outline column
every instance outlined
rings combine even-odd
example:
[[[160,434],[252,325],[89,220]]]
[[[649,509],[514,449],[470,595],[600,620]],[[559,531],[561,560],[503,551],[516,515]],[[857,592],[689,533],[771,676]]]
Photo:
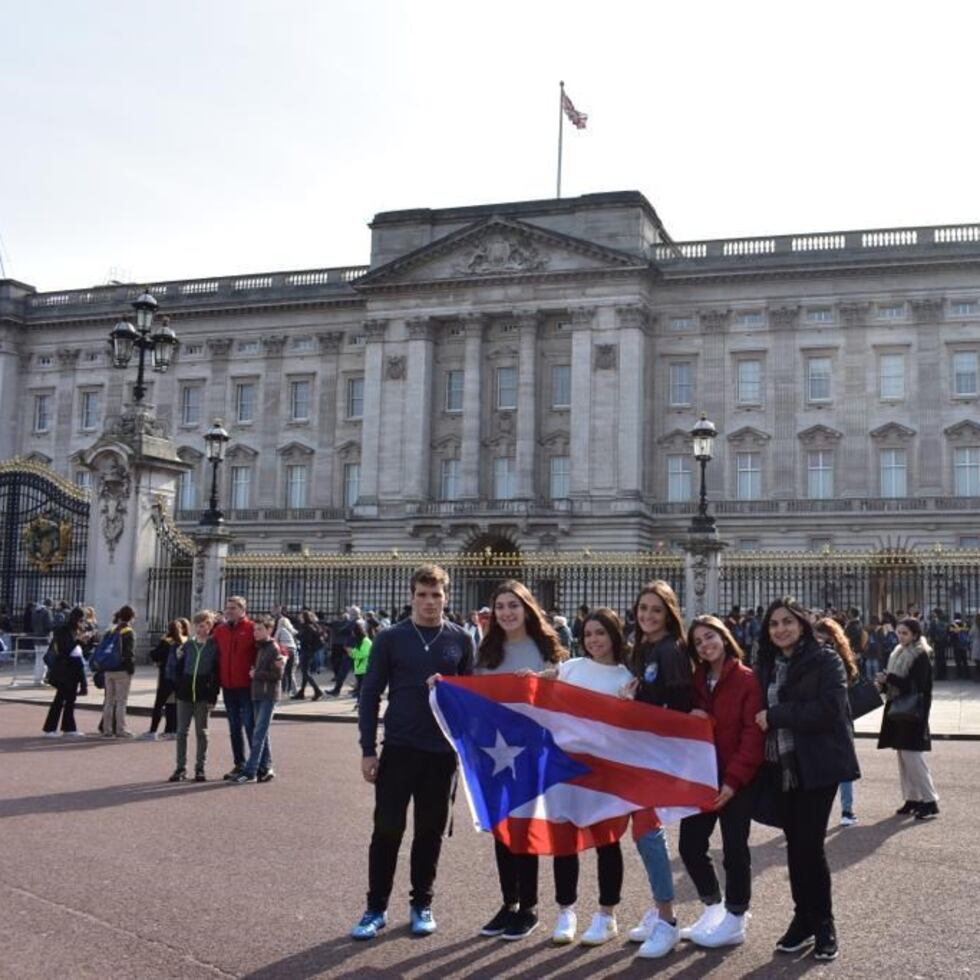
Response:
[[[27,427],[21,422],[32,408],[20,406],[23,401],[21,390],[22,379],[27,375],[13,341],[12,333],[6,331],[0,334],[0,460],[10,459],[19,453],[21,434]]]
[[[340,368],[339,355],[344,337],[344,332],[327,332],[317,334],[320,352],[320,365],[317,373],[319,384],[317,417],[318,421],[316,451],[313,465],[311,502],[321,506],[343,506],[342,498],[334,502],[337,437],[337,403]]]
[[[645,427],[643,371],[645,362],[645,340],[649,326],[649,317],[645,307],[632,305],[617,308],[619,345],[618,370],[619,374],[618,441],[618,496],[637,499],[642,495]]]
[[[767,361],[767,368],[771,369],[774,375],[772,416],[774,433],[768,451],[773,455],[767,462],[766,472],[772,474],[772,492],[766,495],[781,498],[799,498],[797,419],[801,388],[801,382],[797,375],[797,357],[795,331],[799,316],[798,306],[770,310],[769,317],[773,338],[771,357]],[[727,477],[730,484],[735,478],[730,465]]]
[[[591,486],[591,413],[592,391],[592,334],[595,312],[594,308],[580,308],[571,310],[572,330],[571,400],[570,421],[571,468],[570,474],[571,496],[588,498]]]
[[[404,426],[405,466],[403,489],[406,502],[421,502],[429,498],[431,439],[433,352],[434,325],[429,318],[418,318],[407,321],[408,340],[408,356],[403,421]]]
[[[378,501],[382,394],[382,379],[384,342],[387,320],[365,321],[364,398],[362,432],[361,464],[358,512],[364,507],[376,509]]]
[[[518,316],[520,336],[519,349],[517,414],[516,435],[516,498],[523,500],[531,500],[535,498],[536,418],[537,335],[540,317],[536,314]]]
[[[868,408],[869,395],[867,382],[868,362],[868,342],[866,327],[869,304],[847,303],[838,308],[843,331],[843,388],[836,395],[843,400],[842,411],[838,417],[842,419],[843,439],[840,443],[840,457],[834,459],[836,495],[845,498],[862,498],[877,495],[868,488],[869,470],[868,463],[869,443]],[[805,496],[805,486],[800,494]]]
[[[480,498],[481,423],[483,410],[482,391],[482,351],[485,319],[482,315],[474,314],[466,317],[463,322],[465,332],[463,405],[461,459],[461,498],[474,500]]]
[[[939,379],[942,375],[941,360],[945,355],[938,326],[943,314],[943,299],[930,297],[910,302],[916,325],[917,343],[914,355],[917,363],[916,410],[918,465],[909,467],[909,496],[942,496],[944,480],[942,412],[945,393]],[[906,388],[912,388],[913,380]]]
[[[262,337],[262,342],[265,353],[264,363],[261,373],[260,417],[255,420],[256,439],[261,450],[258,462],[258,484],[259,500],[270,501],[274,507],[284,507],[284,500],[278,495],[280,458],[277,451],[284,420],[283,415],[283,355],[286,339],[284,335]]]
[[[57,383],[54,429],[53,467],[60,472],[68,474],[67,461],[75,427],[74,406],[77,380],[76,370],[81,351],[77,348],[57,350],[57,357],[60,368]]]

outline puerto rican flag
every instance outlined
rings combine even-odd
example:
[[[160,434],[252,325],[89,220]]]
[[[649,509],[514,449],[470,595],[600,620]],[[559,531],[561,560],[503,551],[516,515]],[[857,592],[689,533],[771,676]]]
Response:
[[[631,812],[656,807],[663,822],[708,808],[718,791],[718,769],[710,720],[594,692],[559,681],[507,674],[478,677],[445,677],[435,684],[429,700],[440,727],[457,752],[464,786],[476,829],[490,832],[515,853],[564,855],[614,842],[626,831]]]

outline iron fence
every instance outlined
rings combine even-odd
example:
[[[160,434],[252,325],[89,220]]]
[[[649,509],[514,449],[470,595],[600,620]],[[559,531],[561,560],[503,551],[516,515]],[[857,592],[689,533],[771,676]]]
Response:
[[[162,507],[158,506],[151,512],[157,533],[155,562],[148,572],[146,612],[146,629],[151,641],[164,632],[170,620],[180,617],[189,617],[192,613],[193,562],[195,553],[194,541],[177,529]]]

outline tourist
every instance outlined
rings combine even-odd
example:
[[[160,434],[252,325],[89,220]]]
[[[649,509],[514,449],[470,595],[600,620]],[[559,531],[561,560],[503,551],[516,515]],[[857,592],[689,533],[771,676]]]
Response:
[[[537,672],[548,665],[556,665],[563,656],[558,639],[530,591],[520,582],[508,579],[495,589],[490,599],[491,613],[487,632],[478,650],[474,673],[484,675]],[[538,927],[538,855],[515,854],[501,841],[495,840],[494,849],[503,905],[481,930],[482,936],[499,936],[506,940],[517,940],[527,936]]]
[[[299,659],[301,674],[301,682],[299,687],[292,696],[292,700],[304,700],[306,687],[309,682],[313,692],[312,700],[317,701],[323,697],[323,692],[319,686],[313,674],[313,667],[316,660],[317,652],[322,646],[323,642],[316,615],[310,610],[302,610],[300,617],[300,625],[298,634],[299,646]]]
[[[133,738],[133,733],[126,728],[126,708],[133,675],[135,671],[135,634],[133,629],[136,613],[132,606],[124,605],[114,614],[110,642],[117,646],[119,667],[104,670],[105,696],[102,719],[102,738]]]
[[[974,681],[980,683],[980,613],[975,615],[973,625],[970,632],[971,652],[971,658],[973,662],[974,676]]]
[[[714,948],[739,944],[745,941],[747,913],[751,897],[751,860],[749,842],[753,799],[751,784],[763,760],[764,738],[754,720],[762,705],[762,693],[754,673],[742,663],[742,651],[725,624],[714,616],[700,616],[691,623],[686,646],[697,658],[693,687],[694,711],[712,717],[721,788],[710,810],[681,820],[679,847],[681,858],[705,908],[695,925],[681,930],[681,937],[705,947]],[[709,850],[711,834],[720,820],[726,884],[724,904]]]
[[[84,736],[77,728],[74,713],[75,700],[78,695],[85,696],[87,692],[85,665],[80,640],[84,618],[84,610],[75,607],[69,614],[66,622],[54,629],[50,651],[54,654],[54,662],[48,669],[48,682],[55,687],[56,692],[43,726],[43,732],[46,737],[58,737],[62,734],[73,736]]]
[[[558,638],[559,643],[566,652],[570,654],[572,647],[572,637],[571,632],[568,626],[566,617],[556,614],[553,618],[553,625]]]
[[[833,913],[831,876],[823,846],[832,806],[841,782],[860,778],[851,729],[847,696],[847,677],[842,661],[834,651],[822,647],[815,636],[808,611],[789,597],[772,602],[761,622],[758,673],[766,706],[756,717],[757,724],[766,735],[764,785],[773,788],[774,803],[784,830],[794,912],[791,924],[775,946],[778,952],[795,953],[814,945],[814,959],[833,960],[839,953]]]
[[[177,715],[176,768],[168,781],[177,783],[186,779],[187,747],[190,724],[194,721],[196,742],[195,781],[204,783],[209,730],[208,725],[210,713],[216,703],[219,691],[217,648],[211,634],[213,614],[205,609],[195,614],[192,623],[193,635],[177,648],[172,650],[167,670],[175,690]]]
[[[684,626],[676,593],[666,581],[656,580],[644,586],[634,605],[633,613],[637,623],[637,638],[630,664],[638,683],[636,701],[689,713],[693,706],[693,670],[685,648]],[[654,904],[645,914],[640,923],[629,932],[629,940],[643,944],[637,954],[643,958],[660,958],[677,946],[681,938],[673,905],[675,895],[666,834],[654,808],[634,812],[632,821],[633,835],[649,880]]]
[[[249,756],[239,773],[231,781],[237,784],[262,783],[268,782],[275,778],[269,731],[280,692],[285,659],[280,647],[273,638],[276,630],[276,621],[271,617],[260,617],[254,623],[254,637],[256,648],[255,664],[250,670],[252,707],[254,724]]]
[[[920,820],[934,819],[939,814],[938,797],[924,754],[932,749],[929,725],[933,682],[929,645],[922,633],[921,622],[912,618],[905,618],[897,626],[899,645],[892,651],[885,671],[878,675],[878,683],[886,698],[877,748],[896,749],[901,786],[905,802],[897,812],[900,816],[911,815]],[[899,698],[912,701],[912,706],[899,717]]]
[[[373,618],[369,616],[367,622],[368,628],[367,632],[358,629],[355,633],[355,644],[352,648],[351,653],[355,683],[353,695],[358,701],[364,677],[367,672],[370,660],[370,655],[373,643],[373,637],[377,636],[379,628],[374,629],[372,634],[370,622]]]
[[[275,619],[274,633],[273,638],[282,651],[285,658],[285,663],[282,684],[282,694],[291,695],[295,690],[294,672],[297,660],[297,644],[298,632],[287,615],[285,606],[281,606],[279,615]]]
[[[35,657],[33,676],[33,684],[38,687],[42,684],[45,671],[44,656],[48,649],[54,624],[53,619],[53,601],[49,598],[45,598],[42,602],[37,604],[32,611],[30,632],[33,634],[35,641],[34,645]]]
[[[177,730],[177,712],[172,681],[167,675],[167,665],[172,653],[188,639],[181,620],[173,620],[168,624],[167,631],[150,653],[151,661],[158,666],[157,686],[149,730],[144,737],[149,740],[157,740],[157,729],[162,718],[165,714],[164,738],[175,737]]]
[[[233,767],[224,777],[229,780],[239,775],[246,761],[246,742],[249,750],[252,746],[254,719],[252,703],[250,670],[255,664],[256,650],[253,623],[246,615],[246,600],[239,596],[231,596],[226,603],[223,621],[213,627],[212,633],[218,652],[219,677],[228,723],[233,756]]]
[[[435,674],[459,675],[472,673],[474,654],[472,640],[464,630],[444,621],[449,579],[444,569],[431,564],[417,568],[411,577],[411,615],[380,633],[373,644],[368,671],[361,688],[359,717],[362,777],[375,787],[374,827],[368,857],[368,888],[366,910],[350,935],[359,940],[372,940],[387,923],[387,910],[410,799],[414,809],[414,839],[412,845],[410,913],[412,934],[429,935],[437,929],[432,910],[433,888],[442,840],[448,817],[456,764],[455,751],[439,729],[429,705],[427,680]],[[379,761],[376,746],[380,698],[388,689],[384,747]]]

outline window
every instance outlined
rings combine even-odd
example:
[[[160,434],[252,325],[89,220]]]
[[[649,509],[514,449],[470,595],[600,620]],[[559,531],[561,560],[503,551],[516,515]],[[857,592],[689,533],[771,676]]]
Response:
[[[238,423],[249,423],[254,421],[256,413],[256,384],[252,382],[241,382],[236,385],[235,403],[236,407],[236,419]]]
[[[343,493],[344,505],[349,508],[354,506],[358,503],[359,495],[360,463],[346,463],[343,470],[344,484]]]
[[[52,365],[53,359],[51,355],[39,355],[38,360],[38,365],[41,367],[48,367]]]
[[[78,488],[85,490],[91,490],[92,484],[92,471],[79,469],[75,471],[73,481]]]
[[[517,409],[517,369],[513,367],[501,367],[496,370],[496,408],[502,410]]]
[[[80,397],[80,428],[84,430],[91,430],[97,427],[99,419],[99,391],[82,391]]]
[[[980,313],[980,305],[974,301],[959,301],[951,304],[950,311],[951,315],[956,316],[972,316]]]
[[[464,372],[460,370],[451,370],[446,372],[446,393],[445,410],[448,412],[461,412],[463,408]]]
[[[311,383],[309,379],[291,380],[289,387],[290,403],[289,401],[290,421],[306,421],[310,419],[311,396]]]
[[[200,355],[203,350],[203,345],[196,343],[194,344],[189,344],[182,348],[183,352],[188,356],[193,356]]]
[[[688,406],[692,404],[693,395],[692,366],[690,362],[677,362],[669,365],[669,405],[674,406]]]
[[[880,493],[883,498],[901,498],[907,496],[907,460],[906,449],[882,449],[880,456]]]
[[[440,500],[451,501],[458,499],[460,492],[460,461],[456,459],[442,460],[440,479]]]
[[[314,348],[313,337],[300,337],[293,340],[292,347],[293,351],[302,352],[312,351]]]
[[[980,496],[980,447],[964,447],[955,449],[954,456],[954,478],[955,496],[972,497]]]
[[[247,509],[250,505],[250,495],[251,467],[242,465],[231,466],[231,508],[237,510]]]
[[[288,464],[285,469],[285,505],[287,509],[298,509],[307,507],[308,468],[306,464]]]
[[[736,488],[737,498],[743,500],[761,499],[761,457],[759,453],[746,452],[736,454]]]
[[[691,457],[685,453],[667,456],[667,469],[668,475],[667,496],[668,502],[685,502],[690,500],[692,496],[692,476]]]
[[[571,365],[553,365],[551,374],[552,380],[552,408],[568,408],[571,403]]]
[[[693,329],[694,322],[692,317],[672,317],[669,322],[669,327],[672,332],[683,332]]]
[[[550,460],[550,496],[552,500],[563,500],[569,498],[570,488],[570,456],[553,456]]]
[[[879,391],[881,399],[898,400],[905,398],[905,358],[903,354],[882,354],[879,363]]]
[[[192,469],[181,474],[178,486],[178,505],[180,510],[185,511],[189,511],[195,509],[197,497],[196,478],[195,471]]]
[[[350,419],[358,419],[363,418],[364,400],[364,377],[353,377],[348,379],[347,386],[347,417]]]
[[[805,317],[806,321],[813,323],[832,323],[834,320],[833,310],[829,308],[815,308],[813,309],[807,309]]]
[[[957,547],[964,549],[968,549],[975,550],[980,549],[980,536],[974,535],[959,536]]]
[[[810,499],[824,500],[833,498],[833,454],[829,451],[811,451],[807,455],[807,494]]]
[[[738,313],[735,318],[736,325],[747,326],[762,326],[765,322],[765,318],[763,313],[757,311]]]
[[[877,315],[879,319],[894,320],[903,318],[905,314],[905,308],[904,304],[889,304],[879,306],[877,310]]]
[[[736,550],[743,551],[759,551],[761,548],[761,541],[759,538],[751,537],[745,537],[736,539]]]
[[[496,457],[493,462],[493,491],[494,499],[501,500],[513,499],[515,492],[515,478],[516,470],[514,457]]]
[[[99,361],[101,358],[101,354],[96,351],[90,351],[86,353],[86,362],[93,363]]]
[[[976,396],[978,392],[978,369],[977,354],[973,352],[958,352],[953,355],[953,395],[958,396]]]
[[[50,428],[51,395],[47,393],[42,394],[38,394],[34,396],[34,431],[39,433],[44,432],[48,432]]]
[[[825,402],[831,400],[831,359],[827,357],[811,357],[807,359],[806,380],[807,400],[811,402]]]
[[[737,400],[739,404],[761,404],[762,397],[761,374],[761,360],[740,360],[737,364]]]
[[[202,387],[198,385],[189,385],[181,388],[180,397],[180,416],[182,425],[191,426],[196,425],[200,422],[201,414]]]
[[[255,354],[259,353],[260,347],[260,342],[257,340],[248,340],[239,342],[238,347],[238,352],[244,354]]]

